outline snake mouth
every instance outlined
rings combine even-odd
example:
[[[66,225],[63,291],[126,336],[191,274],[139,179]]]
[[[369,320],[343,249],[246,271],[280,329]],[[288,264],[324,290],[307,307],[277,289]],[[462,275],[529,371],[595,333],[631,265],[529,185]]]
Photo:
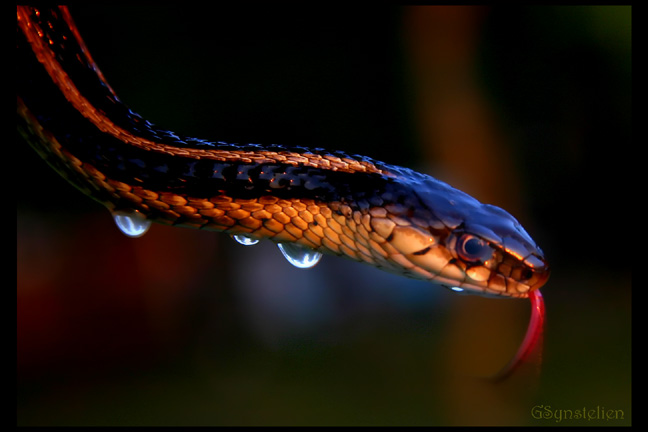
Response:
[[[526,283],[530,286],[530,291],[536,290],[543,286],[549,278],[551,271],[549,266],[545,259],[536,255],[532,255],[524,261],[527,267],[525,276],[528,276]]]

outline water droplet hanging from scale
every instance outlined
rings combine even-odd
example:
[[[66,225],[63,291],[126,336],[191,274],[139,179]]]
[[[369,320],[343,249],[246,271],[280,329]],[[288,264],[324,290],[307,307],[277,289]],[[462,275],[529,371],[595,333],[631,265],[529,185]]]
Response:
[[[143,235],[147,232],[151,225],[151,221],[146,218],[143,214],[135,210],[117,210],[111,213],[114,220],[119,229],[126,235],[133,238],[141,237]]]

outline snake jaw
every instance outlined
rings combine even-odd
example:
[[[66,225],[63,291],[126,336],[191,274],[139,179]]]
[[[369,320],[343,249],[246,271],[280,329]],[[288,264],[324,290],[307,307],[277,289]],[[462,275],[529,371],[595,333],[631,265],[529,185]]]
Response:
[[[428,250],[436,243],[435,237],[430,234],[411,226],[401,227],[395,226],[391,232],[391,245],[404,255],[425,255]]]

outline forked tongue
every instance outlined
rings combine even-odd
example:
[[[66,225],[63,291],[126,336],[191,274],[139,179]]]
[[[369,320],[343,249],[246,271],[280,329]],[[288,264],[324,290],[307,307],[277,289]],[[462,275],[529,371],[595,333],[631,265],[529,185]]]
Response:
[[[545,309],[543,297],[539,290],[534,290],[529,294],[529,298],[531,305],[531,314],[528,327],[524,338],[515,355],[507,365],[498,373],[492,377],[493,381],[498,382],[507,378],[524,363],[529,362],[536,363],[539,367],[542,361],[543,341],[543,337],[545,317]]]

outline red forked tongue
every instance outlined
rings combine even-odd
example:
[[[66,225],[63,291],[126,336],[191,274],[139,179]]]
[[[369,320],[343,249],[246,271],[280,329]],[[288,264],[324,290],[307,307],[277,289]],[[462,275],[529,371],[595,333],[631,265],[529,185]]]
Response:
[[[498,374],[493,377],[494,381],[499,381],[503,380],[509,376],[532,355],[537,358],[538,366],[541,362],[543,344],[543,335],[545,316],[545,309],[543,297],[539,290],[536,289],[529,294],[529,299],[531,303],[531,314],[529,324],[524,338],[516,354],[512,359]]]

